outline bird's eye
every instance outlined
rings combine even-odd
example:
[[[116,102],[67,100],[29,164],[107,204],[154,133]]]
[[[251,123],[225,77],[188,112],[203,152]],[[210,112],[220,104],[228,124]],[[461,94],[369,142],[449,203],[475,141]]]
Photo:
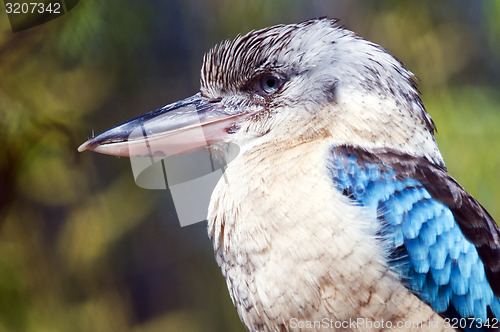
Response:
[[[265,75],[261,77],[260,82],[260,87],[262,91],[266,94],[271,94],[277,91],[283,82],[282,79],[276,76],[270,75]]]

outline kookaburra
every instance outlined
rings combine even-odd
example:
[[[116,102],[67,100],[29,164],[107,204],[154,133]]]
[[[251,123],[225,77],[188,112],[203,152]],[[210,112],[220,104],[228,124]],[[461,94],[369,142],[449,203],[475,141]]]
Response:
[[[213,243],[216,259],[226,280],[230,295],[242,321],[249,331],[380,330],[486,330],[499,325],[496,317],[500,317],[500,232],[495,222],[485,209],[448,174],[434,137],[435,127],[418,94],[413,74],[383,48],[364,39],[330,19],[322,18],[289,25],[279,25],[252,32],[221,43],[205,55],[201,72],[201,91],[191,97],[129,121],[88,140],[79,148],[114,155],[129,156],[147,141],[163,143],[164,151],[141,151],[155,154],[176,155],[210,147],[224,159],[227,144],[237,144],[239,152],[226,167],[224,177],[212,193],[208,215],[208,234]],[[131,138],[130,133],[147,121],[151,124],[144,136]],[[195,133],[201,126],[204,135]]]

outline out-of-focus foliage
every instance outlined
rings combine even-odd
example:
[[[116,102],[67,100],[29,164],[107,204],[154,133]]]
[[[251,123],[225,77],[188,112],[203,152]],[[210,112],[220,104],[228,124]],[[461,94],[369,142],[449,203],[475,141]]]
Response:
[[[124,120],[194,93],[197,89],[202,56],[215,42],[257,28],[280,23],[289,23],[320,16],[340,17],[342,23],[366,38],[383,45],[419,77],[424,103],[439,128],[437,138],[451,174],[483,204],[496,219],[500,221],[500,99],[498,92],[500,81],[500,5],[498,1],[382,1],[230,0],[147,2],[127,0],[83,0],[67,14],[46,24],[13,34],[1,6],[0,19],[0,331],[243,331],[215,262],[203,224],[179,228],[168,191],[145,191],[134,185],[128,160],[88,153],[79,154],[76,149],[86,138]]]

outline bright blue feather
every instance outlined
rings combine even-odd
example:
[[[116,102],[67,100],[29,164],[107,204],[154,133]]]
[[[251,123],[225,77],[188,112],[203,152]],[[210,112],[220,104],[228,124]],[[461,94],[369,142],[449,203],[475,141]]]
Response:
[[[329,160],[328,166],[333,182],[338,189],[358,204],[365,206],[382,224],[380,235],[398,257],[391,257],[390,266],[399,273],[404,284],[438,313],[455,312],[462,317],[473,317],[487,320],[488,306],[496,317],[500,317],[500,306],[499,299],[495,297],[485,275],[484,266],[478,255],[476,247],[465,238],[456,222],[450,209],[441,202],[431,197],[428,190],[418,181],[412,178],[400,178],[394,170],[383,165],[358,162],[356,156],[333,151]]]

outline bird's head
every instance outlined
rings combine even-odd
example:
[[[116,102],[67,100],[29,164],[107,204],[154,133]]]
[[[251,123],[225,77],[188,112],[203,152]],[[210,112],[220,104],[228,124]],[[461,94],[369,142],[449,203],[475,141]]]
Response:
[[[124,123],[89,140],[80,147],[80,151],[88,149],[107,154],[129,156],[145,154],[162,155],[173,155],[191,152],[209,145],[236,144],[243,150],[263,144],[290,146],[317,139],[328,139],[334,144],[350,144],[365,147],[388,147],[401,149],[408,153],[423,156],[441,165],[442,161],[434,139],[434,125],[421,102],[411,73],[397,60],[379,46],[365,40],[329,19],[323,18],[290,25],[280,25],[255,31],[217,45],[205,55],[201,72],[201,93]]]

